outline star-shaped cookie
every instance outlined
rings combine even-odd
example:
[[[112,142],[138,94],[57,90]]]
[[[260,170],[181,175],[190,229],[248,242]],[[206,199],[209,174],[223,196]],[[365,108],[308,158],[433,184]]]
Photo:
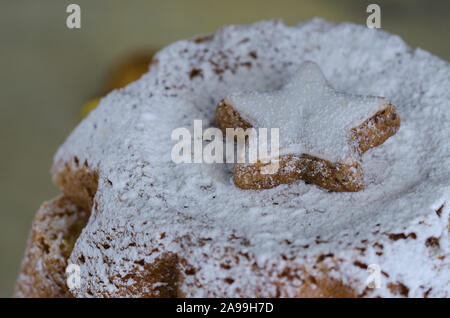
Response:
[[[361,155],[370,148],[380,145],[388,138],[396,133],[400,126],[400,119],[394,106],[384,97],[354,95],[337,91],[328,83],[318,65],[313,62],[304,62],[296,73],[280,90],[268,92],[243,92],[230,94],[220,102],[216,110],[216,120],[220,128],[225,132],[227,128],[279,128],[280,145],[279,168],[275,173],[269,174],[261,172],[267,164],[259,161],[255,163],[239,163],[235,165],[234,180],[236,186],[245,189],[258,189],[271,188],[281,184],[294,182],[299,179],[316,184],[326,189],[336,191],[358,191],[364,188],[363,175],[360,163]]]

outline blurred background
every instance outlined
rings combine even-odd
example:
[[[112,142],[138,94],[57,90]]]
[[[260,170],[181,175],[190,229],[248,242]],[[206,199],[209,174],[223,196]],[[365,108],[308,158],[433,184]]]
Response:
[[[95,105],[95,99],[139,76],[153,53],[171,42],[196,35],[210,33],[227,24],[244,24],[272,18],[282,18],[286,24],[291,25],[317,16],[336,22],[347,21],[366,25],[366,6],[372,2],[381,5],[381,29],[398,34],[411,46],[420,47],[446,60],[450,60],[450,0],[423,1],[415,0],[366,1],[356,0],[343,1],[263,0],[229,0],[225,1],[205,0],[70,0],[0,0],[0,11],[0,208],[0,297],[11,297],[33,215],[43,201],[51,199],[59,193],[51,182],[49,170],[54,152],[81,119],[82,113]],[[71,2],[81,6],[81,29],[67,29],[66,24],[66,8]]]

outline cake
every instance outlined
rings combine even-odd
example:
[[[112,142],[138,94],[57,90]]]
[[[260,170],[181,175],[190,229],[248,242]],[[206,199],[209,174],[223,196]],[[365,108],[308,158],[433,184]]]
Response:
[[[450,64],[421,49],[412,49],[396,35],[348,23],[334,24],[318,18],[290,27],[279,21],[266,21],[247,26],[227,26],[215,34],[177,42],[160,51],[153,60],[150,71],[137,81],[108,95],[76,128],[56,153],[52,169],[53,180],[63,194],[40,207],[33,223],[15,292],[16,297],[376,297],[450,297],[449,201],[450,197]],[[215,127],[215,108],[225,96],[235,91],[276,89],[306,60],[317,62],[334,88],[354,94],[385,96],[395,105],[402,122],[400,130],[383,144],[364,153],[362,162],[365,188],[358,192],[330,192],[302,180],[263,190],[243,190],[233,184],[233,164],[175,164],[171,159],[171,132],[180,126],[192,130],[194,119],[202,119],[204,127]],[[78,266],[80,284],[69,288],[66,282],[66,267],[71,265]]]

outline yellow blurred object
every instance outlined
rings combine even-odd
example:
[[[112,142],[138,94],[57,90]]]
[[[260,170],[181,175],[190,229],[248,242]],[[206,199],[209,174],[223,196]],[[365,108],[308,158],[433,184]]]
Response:
[[[108,93],[112,90],[121,88],[137,80],[145,73],[149,70],[149,68],[153,54],[149,54],[147,55],[142,55],[129,58],[123,61],[113,68],[113,70],[108,77],[107,83],[105,91]],[[81,117],[83,118],[87,116],[91,110],[95,108],[98,104],[101,98],[95,98],[85,103],[82,108],[81,113]]]
[[[113,68],[113,70],[110,75],[107,87],[108,92],[114,89],[118,89],[124,87],[140,78],[143,74],[147,72],[149,69],[153,54],[136,56],[126,59]]]
[[[96,98],[89,101],[84,104],[83,105],[81,111],[81,117],[84,118],[88,115],[90,111],[94,109],[99,103],[100,102],[100,98]]]

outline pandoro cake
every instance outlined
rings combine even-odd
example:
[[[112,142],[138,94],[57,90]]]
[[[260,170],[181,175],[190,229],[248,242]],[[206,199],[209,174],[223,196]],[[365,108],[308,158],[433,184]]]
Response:
[[[334,24],[318,18],[289,28],[279,21],[267,21],[245,26],[227,26],[215,34],[174,43],[157,54],[148,72],[142,78],[122,89],[111,92],[75,129],[55,155],[51,176],[63,194],[44,204],[36,214],[15,291],[17,297],[376,297],[450,297],[450,214],[450,64],[421,49],[412,49],[396,35],[348,23]],[[334,88],[352,94],[388,97],[401,119],[401,126],[397,133],[382,144],[363,153],[364,188],[357,192],[333,192],[301,180],[261,190],[243,190],[233,183],[234,164],[175,164],[171,158],[173,130],[182,126],[192,131],[194,120],[202,120],[204,129],[216,126],[216,107],[225,96],[240,91],[269,91],[279,89],[306,60],[316,62]],[[67,266],[79,268],[79,284],[67,286]]]

